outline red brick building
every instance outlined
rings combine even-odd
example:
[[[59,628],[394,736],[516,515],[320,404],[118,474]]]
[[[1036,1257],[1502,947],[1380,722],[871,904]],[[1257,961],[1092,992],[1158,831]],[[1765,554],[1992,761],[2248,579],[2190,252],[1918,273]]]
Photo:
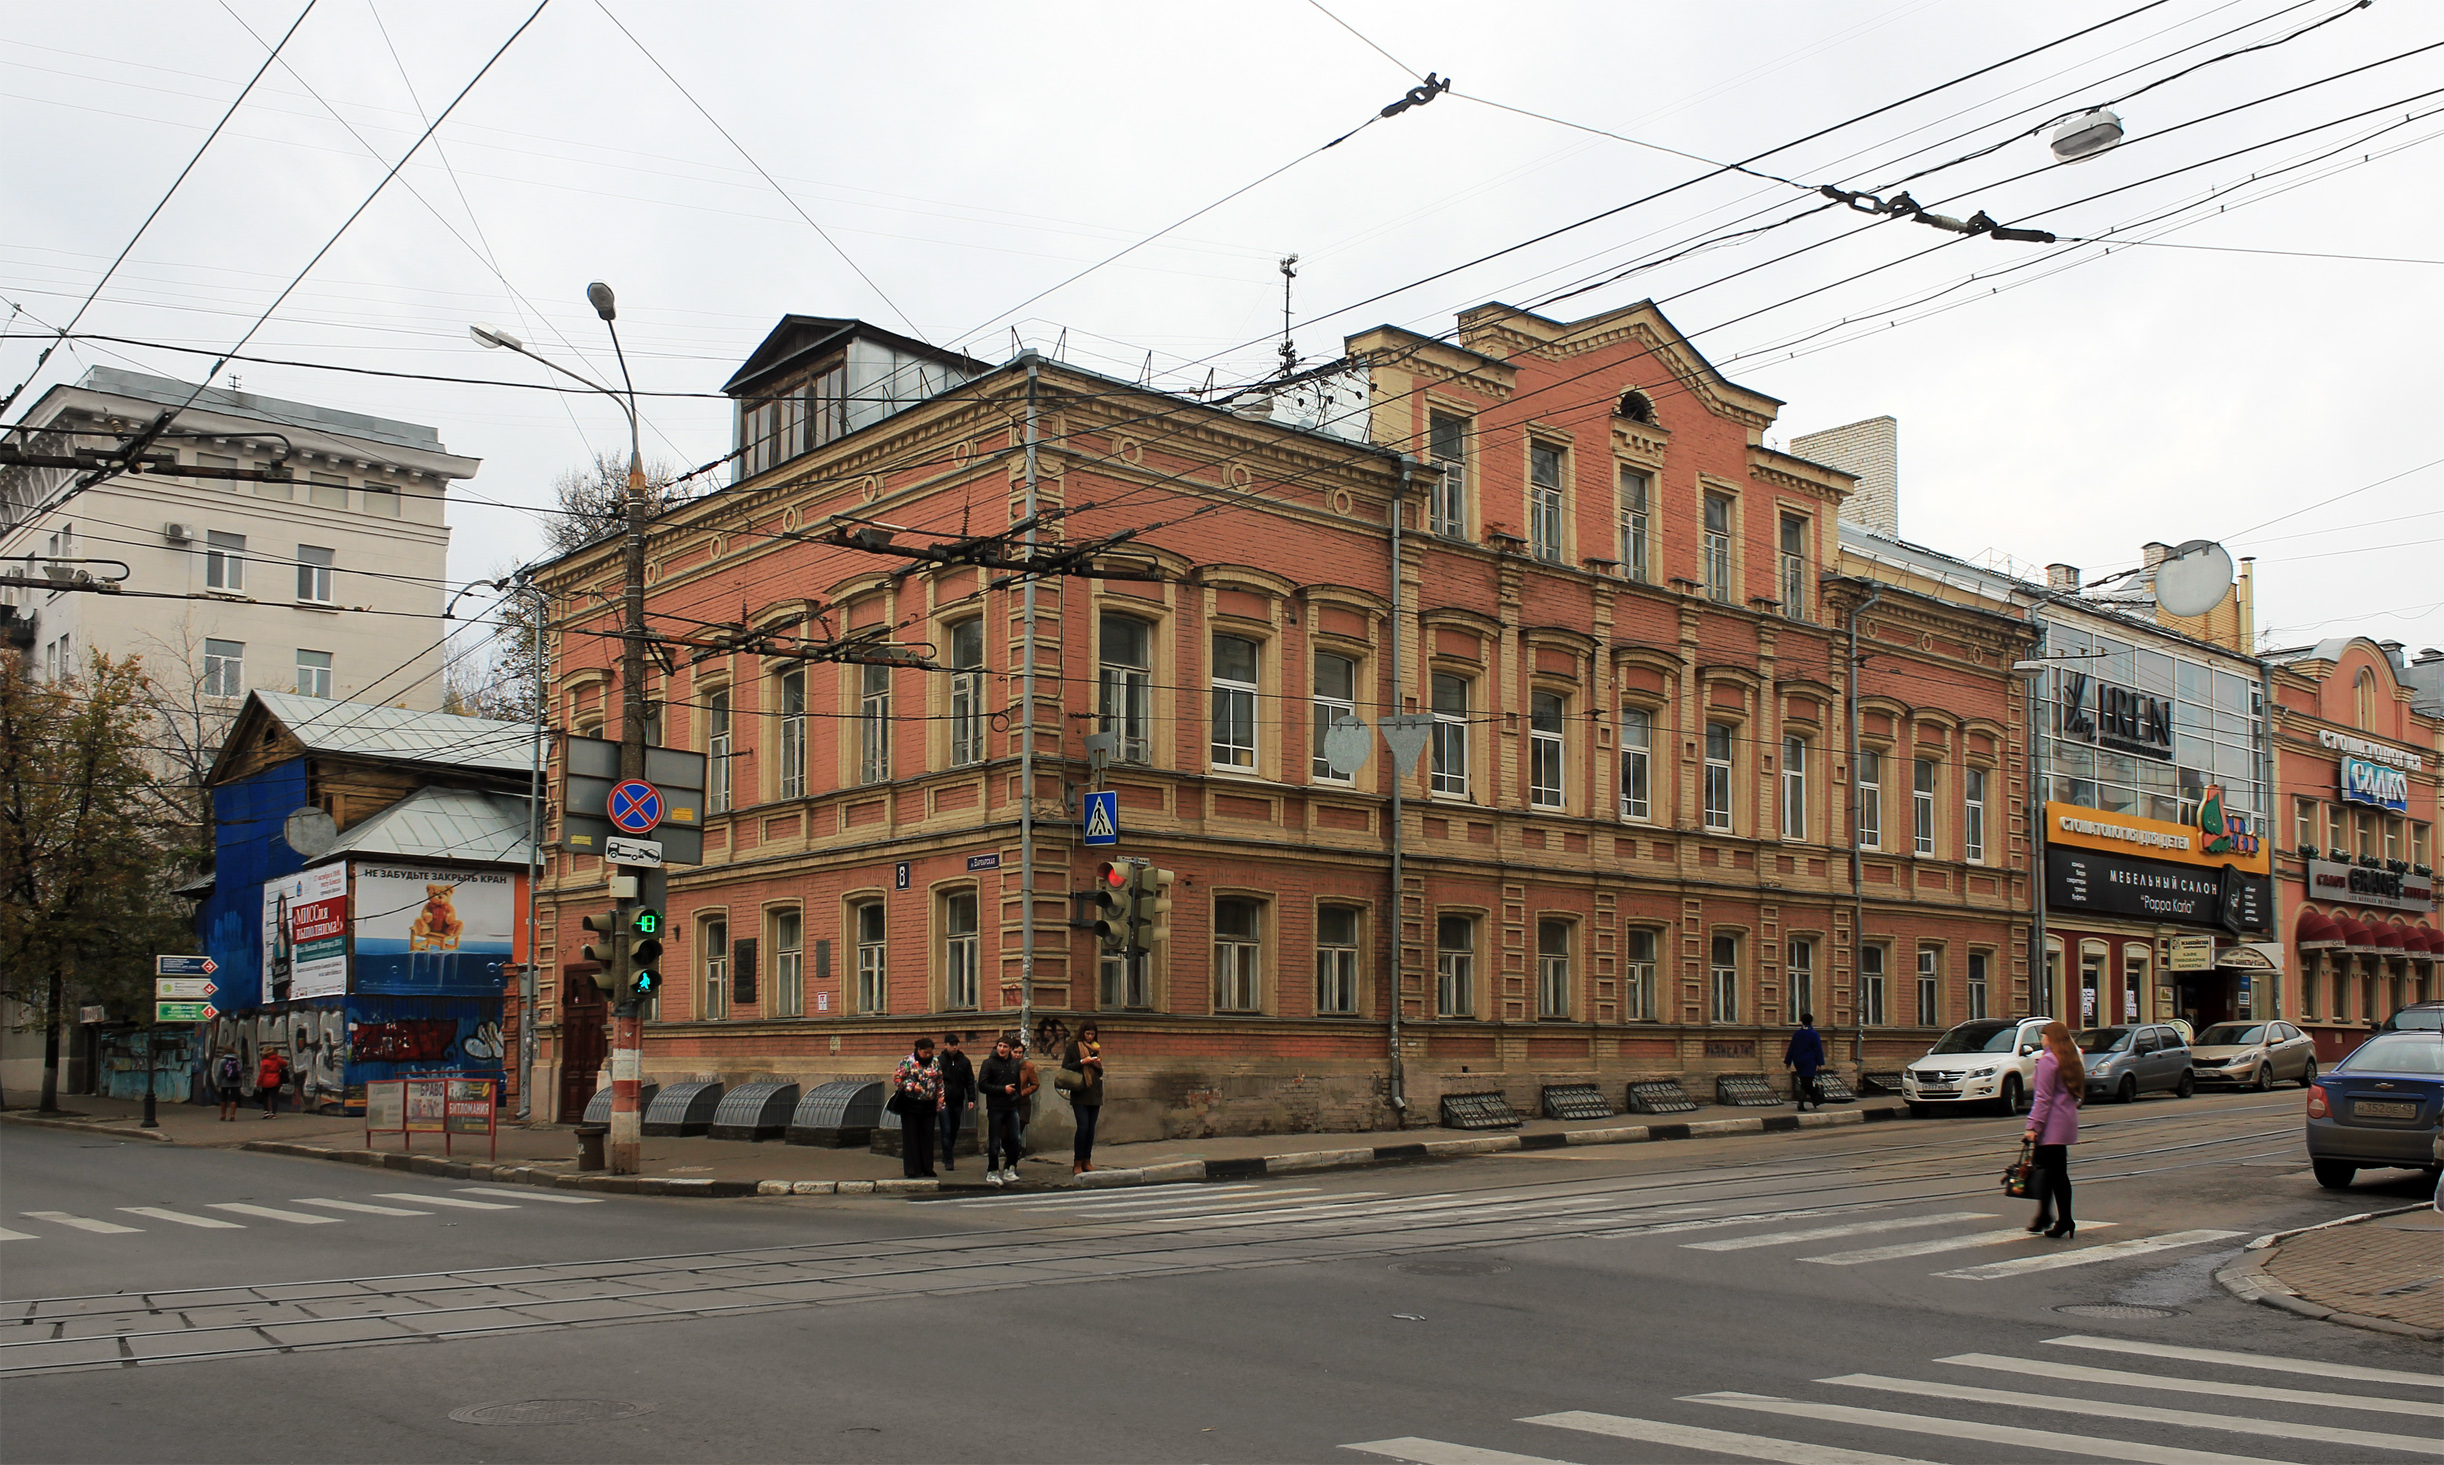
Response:
[[[918,1031],[1004,1029],[1027,1003],[1043,1038],[1098,1016],[1113,1074],[1106,1136],[1386,1127],[1433,1122],[1441,1094],[1500,1089],[1531,1110],[1544,1083],[1680,1076],[1709,1098],[1715,1073],[1779,1073],[1783,1028],[1812,1006],[1843,1064],[1891,1069],[1964,1015],[2025,1011],[2026,864],[2020,712],[2007,668],[2028,640],[2018,619],[1839,574],[1835,518],[1850,476],[1763,446],[1779,402],[1723,380],[1649,304],[1571,323],[1489,304],[1445,342],[1386,327],[1354,338],[1333,370],[1209,404],[1028,356],[994,369],[853,323],[789,317],[735,378],[744,473],[735,485],[663,515],[650,534],[649,615],[663,653],[649,689],[663,741],[712,755],[705,864],[671,873],[671,980],[646,1031],[646,1077],[818,1078],[881,1071]],[[1117,791],[1126,853],[1178,872],[1168,939],[1134,970],[1069,923],[1101,857],[1078,841],[1082,792]],[[616,542],[554,564],[560,719],[588,733],[616,720]],[[605,904],[598,860],[556,853],[543,958],[548,1054],[581,1094],[596,1063],[576,918]],[[1028,594],[1010,575],[821,543],[842,523],[907,546],[946,545],[1025,521],[1032,503],[1043,550],[1105,546],[1078,565],[1159,578],[1046,577]],[[1417,714],[1427,745],[1406,778],[1382,743],[1354,770],[1323,756],[1324,727]],[[920,652],[941,670],[834,664],[805,654],[858,634]],[[1853,740],[1875,772],[1865,810],[1853,809]],[[1034,726],[1032,838],[1020,755]],[[1110,734],[1115,758],[1097,771],[1086,743]]]

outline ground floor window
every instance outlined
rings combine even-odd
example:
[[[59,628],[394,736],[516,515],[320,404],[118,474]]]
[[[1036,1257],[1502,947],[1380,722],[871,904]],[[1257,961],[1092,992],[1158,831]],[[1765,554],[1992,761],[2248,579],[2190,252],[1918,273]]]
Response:
[[[1858,1020],[1861,1026],[1881,1026],[1886,1024],[1886,948],[1879,946],[1861,946],[1858,955]]]
[[[1437,945],[1437,1014],[1446,1017],[1464,1017],[1473,1015],[1473,966],[1475,950],[1475,920],[1466,916],[1444,916],[1438,920]]]
[[[1712,939],[1709,973],[1710,1020],[1715,1023],[1736,1023],[1739,1019],[1738,937],[1719,935]]]
[[[1659,938],[1653,929],[1632,929],[1626,935],[1623,968],[1623,1017],[1629,1021],[1657,1021],[1659,1000],[1656,953]]]
[[[1989,992],[1988,981],[1990,953],[1972,952],[1968,959],[1968,981],[1967,985],[1968,1015],[1969,1020],[1980,1020],[1989,1017]]]

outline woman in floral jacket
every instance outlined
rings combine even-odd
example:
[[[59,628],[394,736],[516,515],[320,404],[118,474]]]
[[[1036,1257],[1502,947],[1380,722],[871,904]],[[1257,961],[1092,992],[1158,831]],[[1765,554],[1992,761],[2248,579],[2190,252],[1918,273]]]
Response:
[[[903,1171],[907,1179],[936,1177],[933,1160],[933,1141],[942,1100],[941,1076],[936,1066],[933,1039],[921,1036],[916,1039],[911,1054],[899,1062],[894,1078],[894,1094],[901,1119]]]

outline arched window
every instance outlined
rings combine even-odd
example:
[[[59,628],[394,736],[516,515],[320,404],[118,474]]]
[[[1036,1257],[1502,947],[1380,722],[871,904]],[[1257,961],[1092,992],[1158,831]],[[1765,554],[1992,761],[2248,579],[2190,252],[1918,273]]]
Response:
[[[1640,391],[1631,390],[1620,398],[1616,407],[1616,416],[1640,423],[1651,424],[1654,420],[1651,400]]]
[[[2354,686],[2356,724],[2363,729],[2373,729],[2376,717],[2376,680],[2371,670],[2363,668],[2357,675]]]

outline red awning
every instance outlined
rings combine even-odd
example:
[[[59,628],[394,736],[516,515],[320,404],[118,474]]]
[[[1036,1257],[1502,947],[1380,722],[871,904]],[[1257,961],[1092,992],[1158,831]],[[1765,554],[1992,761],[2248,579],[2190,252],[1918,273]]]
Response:
[[[2313,909],[2302,909],[2295,925],[2295,940],[2303,946],[2338,944],[2344,941],[2344,935],[2331,917]]]
[[[2369,946],[2373,944],[2371,931],[2348,913],[2336,912],[2333,917],[2333,922],[2340,931],[2345,942],[2352,946]]]
[[[2389,949],[2401,949],[2405,948],[2404,927],[2393,923],[2380,921],[2371,927],[2371,940],[2374,945]]]

